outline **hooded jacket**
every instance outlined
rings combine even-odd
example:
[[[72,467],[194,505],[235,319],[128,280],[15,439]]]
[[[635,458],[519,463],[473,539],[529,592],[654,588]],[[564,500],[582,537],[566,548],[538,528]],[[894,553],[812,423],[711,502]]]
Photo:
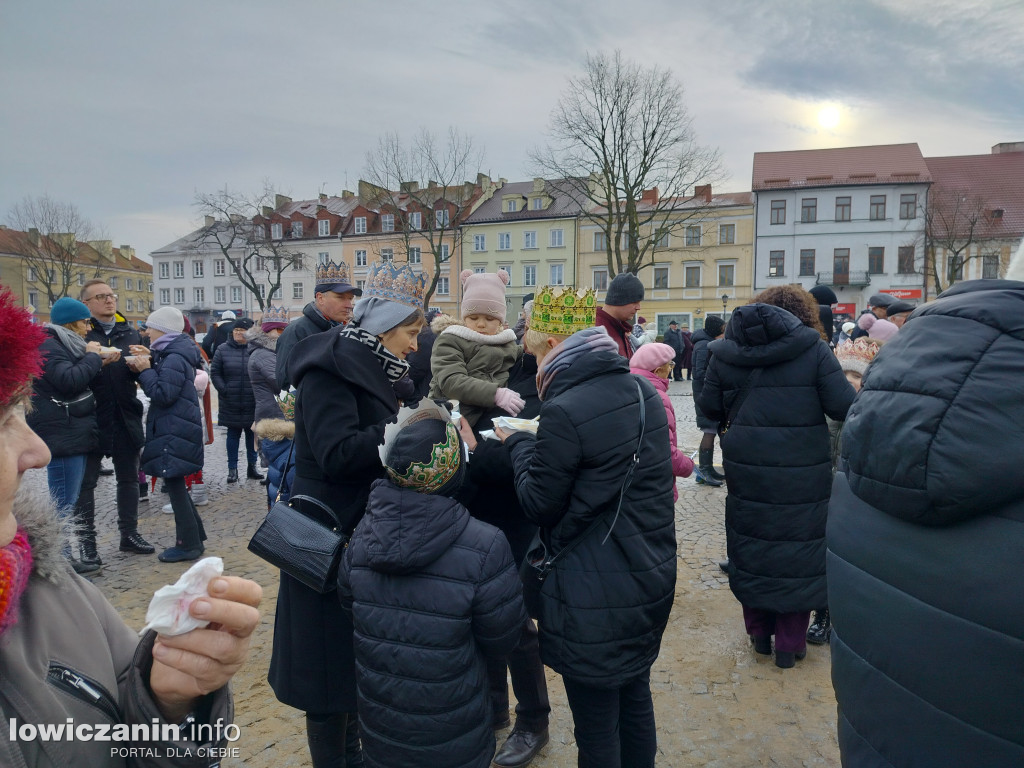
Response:
[[[754,370],[762,371],[720,440],[728,486],[726,521],[730,587],[743,606],[781,613],[809,611],[826,604],[825,553],[825,529],[832,476],[828,427],[824,416],[842,421],[855,395],[832,351],[816,331],[782,308],[764,304],[752,304],[734,309],[723,338],[707,345],[712,355],[697,404],[712,422],[725,422],[734,403]]]
[[[297,343],[308,336],[326,331],[341,324],[330,320],[320,313],[316,306],[315,302],[309,302],[305,306],[301,317],[289,323],[278,339],[276,347],[277,358],[276,363],[276,373],[278,390],[288,391],[295,383],[287,368],[290,362],[291,352]]]
[[[97,403],[96,422],[101,426],[97,451],[106,455],[112,455],[116,446],[119,451],[129,448],[141,449],[145,441],[142,418],[143,406],[137,395],[138,376],[129,369],[124,358],[130,355],[130,345],[141,345],[140,333],[118,312],[112,332],[108,335],[94,318],[90,320],[91,327],[85,338],[87,342],[96,341],[105,346],[117,347],[121,352],[121,359],[103,366],[91,384]]]
[[[21,601],[18,621],[0,637],[0,718],[6,728],[11,722],[64,728],[71,717],[77,727],[88,723],[96,735],[102,727],[110,736],[112,727],[134,723],[166,725],[148,688],[155,632],[147,632],[140,640],[92,583],[72,573],[60,552],[62,535],[54,520],[55,513],[47,499],[21,491],[14,504],[16,518],[29,537],[33,554],[33,571]],[[199,753],[200,744],[185,739],[175,742],[105,741],[97,739],[10,740],[6,734],[0,741],[0,765],[21,768],[155,768],[213,766],[220,758]],[[208,697],[209,722],[233,722],[231,694],[226,686]],[[123,758],[112,747],[138,748],[137,757]],[[99,693],[99,699],[89,695],[89,690]]]
[[[864,376],[861,392],[849,412],[842,436],[842,461],[834,485],[828,524],[829,607],[832,619],[832,677],[838,703],[838,737],[844,765],[873,768],[913,765],[966,768],[1024,765],[1024,675],[1024,592],[1019,588],[1024,522],[1024,430],[1024,281],[978,280],[960,283],[916,311],[897,336],[882,348]]]
[[[283,414],[276,398],[279,390],[276,383],[276,349],[280,336],[275,338],[268,335],[257,325],[245,333],[249,343],[248,350],[247,372],[254,398],[254,421],[266,419],[283,419]]]
[[[465,507],[449,497],[421,494],[380,479],[373,484],[366,513],[352,537],[339,572],[339,596],[344,607],[352,612],[359,697],[360,734],[367,766],[487,768],[495,751],[485,657],[503,658],[516,646],[526,617],[518,574],[506,539],[496,528],[471,517]]]
[[[204,462],[203,426],[197,391],[194,384],[196,369],[201,363],[199,348],[187,334],[181,334],[170,342],[165,349],[152,351],[152,367],[141,371],[139,381],[150,402],[147,418],[147,438],[141,459],[141,468],[147,475],[162,477],[183,477],[202,469]]]
[[[218,345],[211,364],[211,379],[218,393],[218,425],[232,428],[243,429],[251,427],[254,421],[256,402],[248,371],[250,348],[247,344],[240,344],[230,336],[226,341]]]
[[[98,444],[95,397],[89,385],[102,368],[102,359],[97,353],[88,353],[77,359],[58,339],[54,331],[47,329],[47,338],[40,347],[45,360],[43,375],[33,383],[32,408],[26,417],[28,424],[44,440],[53,457],[83,455],[95,450]]]
[[[631,369],[631,373],[638,376],[643,376],[657,391],[665,409],[669,435],[670,457],[673,477],[689,477],[692,473],[694,468],[693,461],[679,450],[677,443],[677,429],[675,411],[668,394],[668,380],[660,378],[654,372],[643,369]],[[678,501],[678,489],[673,481],[673,500]]]

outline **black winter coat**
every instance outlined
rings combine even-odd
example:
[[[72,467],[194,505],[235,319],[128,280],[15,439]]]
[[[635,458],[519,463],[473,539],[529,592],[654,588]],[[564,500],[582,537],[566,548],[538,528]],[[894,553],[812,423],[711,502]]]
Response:
[[[235,321],[231,320],[226,320],[215,324],[208,331],[201,344],[202,349],[206,354],[208,359],[212,360],[219,346],[229,340],[232,336],[232,327]]]
[[[847,469],[836,476],[828,521],[829,606],[832,619],[832,675],[838,706],[838,736],[843,765],[873,768],[908,766],[972,768],[1024,765],[1024,674],[1024,591],[1019,588],[1024,542],[1024,314],[1024,281],[980,280],[960,283],[915,311],[895,339],[885,345],[869,367],[843,430],[842,457]]]
[[[139,380],[144,392],[150,399],[146,428],[146,440],[141,459],[141,470],[148,475],[164,478],[183,477],[201,470],[204,462],[204,447],[202,419],[197,392],[194,384],[196,370],[201,364],[200,350],[187,334],[181,334],[169,343],[165,349],[152,351],[152,367],[139,373]]]
[[[542,661],[563,676],[594,687],[617,688],[647,671],[656,658],[675,595],[676,559],[672,474],[666,413],[658,392],[647,382],[629,374],[627,361],[612,351],[586,353],[554,377],[540,411],[540,425],[536,436],[517,432],[505,441],[511,448],[516,474],[516,490],[526,515],[547,533],[553,553],[579,537],[597,518],[603,518],[557,566],[544,585],[544,608],[539,622]],[[626,471],[636,450],[639,426],[638,380],[644,396],[646,424],[639,465],[606,544],[601,544],[612,523]]]
[[[380,479],[373,484],[368,507],[349,544],[339,574],[338,597],[353,617],[359,702],[360,734],[367,766],[379,768],[438,768],[488,768],[495,749],[485,656],[502,658],[516,646],[526,618],[519,576],[504,536],[495,528],[472,518],[464,506],[449,497],[424,495]]]
[[[705,330],[701,329],[693,334],[692,339],[693,343],[692,364],[692,388],[697,428],[702,429],[718,429],[718,422],[713,421],[704,414],[700,407],[698,400],[703,389],[707,366],[710,356],[708,345],[713,339]]]
[[[417,336],[417,350],[406,357],[410,366],[409,377],[416,387],[416,391],[420,397],[428,397],[432,378],[431,359],[433,346],[436,335],[427,323]]]
[[[218,346],[212,360],[210,377],[218,393],[218,425],[239,429],[251,427],[254,423],[255,411],[255,398],[248,372],[250,349],[249,344],[238,344],[232,337]]]
[[[365,511],[371,483],[385,474],[378,453],[386,422],[396,416],[399,406],[394,391],[377,358],[367,346],[335,333],[323,333],[303,339],[294,349],[292,371],[298,390],[295,412],[294,461],[297,469],[291,495],[310,495],[330,506],[352,531]],[[305,711],[332,713],[356,711],[356,699],[351,619],[342,610],[336,594],[319,595],[282,572],[278,601],[269,680],[280,702]]]
[[[130,325],[122,315],[115,314],[116,323],[111,333],[107,335],[95,319],[90,320],[91,326],[85,341],[96,341],[105,346],[113,346],[121,350],[121,359],[103,366],[91,385],[97,401],[97,423],[101,426],[97,451],[112,456],[115,444],[121,451],[127,446],[140,450],[146,441],[142,420],[144,408],[137,396],[138,376],[129,369],[124,359],[131,354],[129,349],[130,345],[140,345],[142,341],[137,330]]]
[[[828,427],[824,416],[843,420],[855,394],[831,350],[818,333],[790,313],[773,305],[753,304],[735,309],[728,324],[724,338],[710,343],[711,359],[698,405],[712,421],[725,421],[742,387],[756,368],[762,372],[720,440],[728,483],[726,522],[730,586],[741,605],[781,613],[807,612],[826,604],[825,553],[825,529],[832,476]]]
[[[299,341],[309,336],[329,330],[340,325],[326,318],[316,308],[315,302],[309,302],[303,309],[303,316],[289,323],[278,339],[276,350],[277,354],[276,367],[278,390],[286,391],[292,386],[296,386],[295,379],[287,369],[293,349]]]
[[[81,358],[75,358],[67,348],[59,342],[55,332],[47,328],[47,337],[40,348],[45,361],[43,374],[33,382],[32,407],[26,418],[29,425],[43,440],[54,458],[83,455],[95,450],[99,442],[96,417],[96,401],[89,384],[102,368],[102,358],[96,353],[87,353]]]

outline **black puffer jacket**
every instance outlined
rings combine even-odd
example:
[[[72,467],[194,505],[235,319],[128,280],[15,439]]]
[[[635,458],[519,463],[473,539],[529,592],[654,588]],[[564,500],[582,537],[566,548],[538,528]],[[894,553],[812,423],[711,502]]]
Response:
[[[276,362],[276,372],[278,389],[287,391],[291,386],[297,386],[294,376],[288,371],[287,367],[290,363],[291,354],[296,344],[303,339],[311,335],[323,332],[339,325],[323,316],[316,308],[315,302],[309,302],[303,309],[302,317],[290,322],[278,339],[276,350],[278,356]]]
[[[959,284],[915,311],[895,339],[884,346],[866,373],[860,395],[849,412],[842,438],[846,472],[836,476],[828,522],[829,605],[833,623],[832,673],[839,711],[838,733],[843,765],[874,768],[897,766],[981,768],[1024,765],[1024,674],[1024,591],[1019,588],[1024,527],[1024,281],[977,280]]]
[[[705,376],[710,355],[708,345],[713,339],[705,330],[701,329],[693,333],[692,374],[692,392],[694,401],[697,429],[714,429],[718,428],[718,422],[713,421],[704,414],[700,407],[698,400],[703,389]]]
[[[87,454],[96,449],[98,442],[95,397],[89,385],[102,368],[102,359],[97,353],[87,353],[78,359],[58,340],[56,332],[47,328],[47,338],[40,347],[44,360],[44,374],[34,381],[32,397],[32,408],[26,418],[29,425],[43,440],[55,458]]]
[[[339,596],[343,606],[352,611],[359,696],[360,728],[366,764],[380,768],[417,767],[487,768],[494,752],[485,656],[504,657],[516,644],[526,618],[518,573],[504,536],[495,528],[472,518],[464,506],[447,497],[423,495],[379,479],[373,485],[367,510],[348,547],[339,574]]]
[[[146,428],[146,441],[141,460],[141,469],[148,475],[165,478],[186,476],[202,469],[204,461],[203,427],[197,392],[194,384],[196,369],[201,363],[200,350],[187,334],[181,334],[170,342],[166,348],[152,351],[152,367],[141,372],[139,380],[144,392],[150,399]]]
[[[121,451],[127,444],[137,449],[142,448],[145,438],[142,420],[144,407],[137,396],[137,376],[128,367],[124,358],[130,355],[129,346],[142,344],[137,329],[132,327],[122,315],[115,314],[116,322],[110,334],[106,334],[95,319],[90,320],[91,326],[85,341],[96,341],[105,346],[113,346],[121,350],[121,359],[103,366],[91,385],[97,401],[97,423],[101,425],[97,450],[106,455],[112,455],[115,444]]]
[[[826,604],[825,553],[825,528],[832,476],[829,436],[825,415],[842,421],[855,395],[832,351],[815,330],[805,326],[794,315],[773,305],[752,304],[734,310],[723,338],[708,344],[712,355],[698,404],[710,420],[723,422],[752,371],[762,371],[726,432],[720,439],[728,485],[726,523],[731,589],[742,605],[780,613],[806,612]]]
[[[544,588],[545,606],[540,622],[542,661],[564,676],[595,687],[616,688],[645,672],[656,658],[674,598],[676,545],[669,438],[665,407],[652,385],[629,374],[627,361],[612,351],[598,351],[583,355],[553,378],[540,411],[540,426],[536,437],[520,432],[508,438],[516,473],[516,490],[526,516],[548,531],[553,552],[562,549],[599,517],[605,517],[556,567]],[[632,460],[639,432],[638,380],[644,395],[646,425],[639,466],[607,542],[602,544],[611,524],[628,465]]]
[[[249,428],[254,423],[255,409],[255,398],[248,372],[248,365],[250,350],[249,344],[239,344],[232,338],[217,346],[211,366],[211,379],[218,393],[218,425],[235,428]]]

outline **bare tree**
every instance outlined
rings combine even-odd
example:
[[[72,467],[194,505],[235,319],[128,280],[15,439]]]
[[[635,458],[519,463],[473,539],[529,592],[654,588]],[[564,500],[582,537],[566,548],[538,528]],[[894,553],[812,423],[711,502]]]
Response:
[[[598,225],[604,234],[609,276],[625,271],[636,273],[654,263],[654,250],[666,235],[678,232],[703,216],[708,207],[697,203],[680,210],[681,200],[695,185],[713,183],[723,176],[718,150],[699,145],[683,96],[683,87],[669,71],[656,67],[643,67],[623,59],[620,50],[611,55],[588,55],[583,76],[570,79],[550,118],[548,144],[530,154],[537,174],[564,180],[583,209],[582,218]]]
[[[424,301],[424,309],[428,306],[441,274],[441,265],[449,260],[460,245],[462,234],[460,223],[470,211],[480,189],[478,171],[482,164],[482,153],[475,148],[472,139],[451,128],[443,141],[423,127],[408,146],[394,132],[379,138],[377,147],[366,155],[365,181],[360,182],[359,195],[367,206],[394,216],[395,233],[404,247],[406,262],[415,248],[427,247],[433,256],[434,268]],[[464,180],[477,177],[477,183]]]
[[[923,210],[925,221],[925,235],[928,253],[926,267],[932,280],[936,296],[963,278],[964,268],[969,261],[983,257],[986,253],[979,245],[989,237],[992,227],[992,214],[990,202],[982,195],[963,190],[933,187],[929,193],[927,203]]]
[[[197,233],[194,242],[196,249],[217,249],[224,255],[238,279],[253,296],[261,312],[282,287],[282,274],[294,265],[302,265],[303,253],[290,247],[283,238],[273,239],[266,215],[276,207],[277,195],[271,183],[265,182],[262,190],[253,194],[235,192],[226,187],[213,193],[197,193],[194,205],[206,217],[204,226]],[[259,291],[261,286],[267,287],[264,292]]]
[[[82,216],[75,205],[54,200],[45,195],[37,198],[26,197],[11,209],[8,220],[12,227],[27,233],[20,255],[24,264],[35,273],[39,282],[44,285],[50,304],[67,295],[79,266],[79,243],[90,239],[94,233],[94,226]]]

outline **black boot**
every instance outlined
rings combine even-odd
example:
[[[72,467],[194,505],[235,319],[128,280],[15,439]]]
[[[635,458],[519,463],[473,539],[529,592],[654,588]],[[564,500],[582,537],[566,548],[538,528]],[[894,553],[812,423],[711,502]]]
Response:
[[[357,712],[349,712],[348,717],[346,735],[345,758],[346,758],[347,768],[365,768],[365,762],[362,754]]]
[[[249,463],[247,469],[247,478],[252,479],[263,480],[263,475],[259,473],[255,465],[256,464]]]
[[[99,567],[102,563],[97,551],[94,518],[95,514],[94,503],[84,502],[80,499],[75,509],[75,527],[79,546],[81,563],[93,564]]]
[[[830,617],[828,608],[823,608],[815,611],[814,619],[809,628],[806,635],[807,642],[817,645],[821,645],[826,644],[829,640],[831,632],[831,628]]]
[[[348,716],[347,712],[323,717],[307,715],[306,719],[307,739],[313,768],[346,768],[346,728]]]
[[[713,462],[714,448],[699,450],[699,467],[702,473],[705,477],[709,477],[719,482],[719,485],[726,479],[724,475],[718,472],[715,468]]]
[[[102,562],[98,554],[94,537],[85,538],[80,536],[79,550],[81,563],[86,566],[93,566],[97,569],[102,566]]]
[[[707,485],[713,487],[720,487],[724,484],[705,472],[705,467],[699,466],[694,469],[694,476],[697,483]]]
[[[238,481],[238,475],[237,468],[229,468],[227,478],[227,483],[234,483]]]

